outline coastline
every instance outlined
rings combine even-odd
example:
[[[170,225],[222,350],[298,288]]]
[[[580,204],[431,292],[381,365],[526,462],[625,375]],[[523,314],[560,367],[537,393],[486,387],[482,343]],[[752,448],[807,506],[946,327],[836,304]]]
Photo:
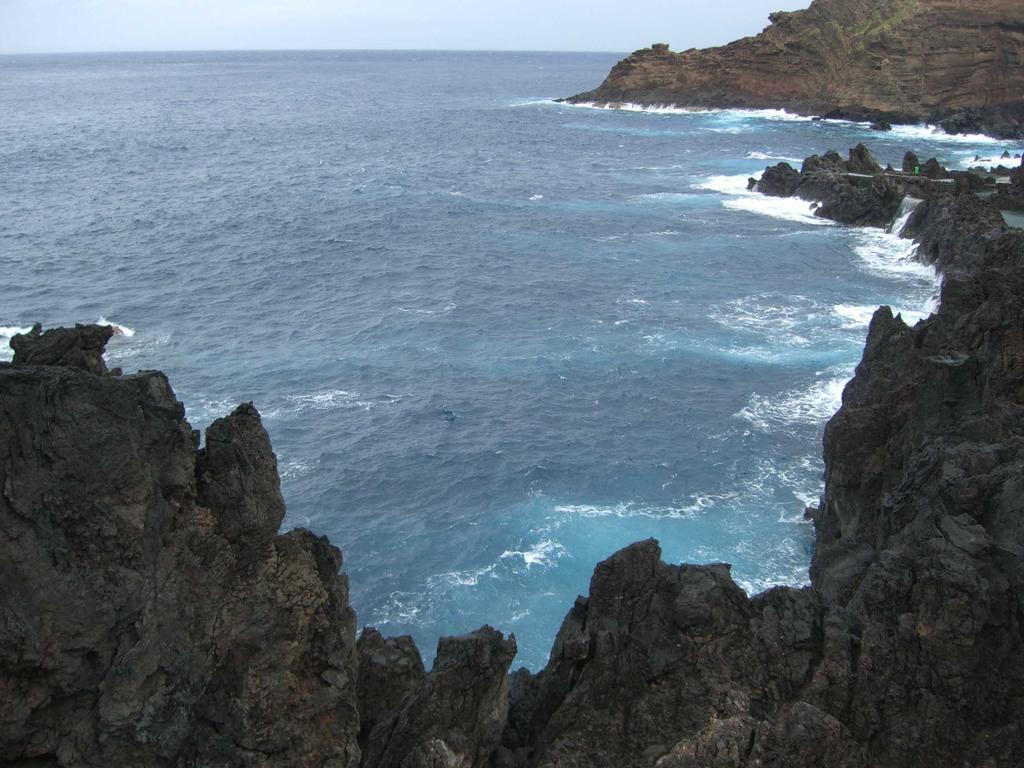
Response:
[[[96,325],[14,337],[15,362],[0,365],[5,493],[0,520],[9,540],[3,583],[17,585],[18,609],[4,608],[5,647],[23,649],[0,658],[4,686],[18,694],[0,733],[0,756],[54,765],[111,763],[389,766],[410,765],[587,766],[791,765],[894,766],[1011,760],[1024,736],[1012,682],[1021,678],[1021,607],[1012,595],[1024,579],[1014,481],[1024,460],[1024,417],[1018,405],[1024,375],[1018,299],[1024,294],[1024,233],[1011,231],[988,203],[954,184],[926,197],[906,218],[906,233],[918,240],[921,259],[943,271],[942,300],[934,314],[911,328],[885,306],[874,313],[861,362],[825,432],[826,488],[818,513],[811,588],[777,588],[750,597],[735,585],[727,565],[665,565],[655,541],[638,542],[596,566],[589,594],[570,609],[544,671],[507,674],[515,643],[490,628],[443,641],[429,674],[409,638],[381,639],[368,630],[358,642],[339,550],[301,529],[277,535],[284,513],[275,458],[255,407],[247,404],[210,426],[202,450],[163,374],[107,371],[100,355],[114,330]],[[809,157],[796,179],[778,165],[759,182],[812,191],[835,220],[892,223],[905,197],[899,180],[861,172],[870,155],[858,148],[849,158]]]
[[[941,124],[948,133],[983,133],[1005,139],[1024,137],[1024,103],[1021,99],[1024,71],[1015,52],[1024,38],[1024,17],[1019,4],[1009,0],[982,0],[958,7],[939,0],[813,0],[807,9],[769,14],[769,24],[760,33],[714,47],[674,52],[665,41],[638,50],[616,63],[598,87],[569,97],[566,101],[605,104],[673,105],[690,108],[783,109],[800,114],[865,121],[882,131],[895,124],[924,123]]]
[[[748,113],[759,114],[769,119],[843,123],[861,126],[880,133],[886,133],[903,128],[929,130],[953,137],[962,137],[964,141],[1019,141],[1024,139],[1024,127],[1005,130],[995,128],[993,119],[974,115],[969,111],[945,115],[914,116],[898,113],[869,111],[855,108],[825,111],[810,109],[804,110],[787,105],[774,103],[761,106],[722,103],[709,105],[689,104],[685,102],[602,101],[587,99],[588,93],[576,96],[553,99],[555,103],[584,108],[661,114]],[[1020,109],[1024,113],[1024,102]]]

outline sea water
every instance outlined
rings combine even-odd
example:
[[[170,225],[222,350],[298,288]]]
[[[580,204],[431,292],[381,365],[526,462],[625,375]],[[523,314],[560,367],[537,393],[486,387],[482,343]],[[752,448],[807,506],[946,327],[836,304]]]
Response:
[[[935,275],[912,261],[911,244],[881,230],[849,229],[814,218],[805,201],[769,199],[746,191],[746,180],[770,164],[867,141],[880,161],[898,163],[908,148],[956,167],[1021,146],[915,127],[874,134],[865,125],[805,120],[779,111],[609,110],[556,104],[552,99],[595,86],[619,56],[612,54],[319,52],[0,57],[0,327],[1,341],[33,323],[111,322],[122,330],[108,347],[110,365],[166,371],[197,429],[245,401],[255,402],[274,443],[288,509],[285,527],[305,526],[343,548],[359,623],[413,635],[429,659],[438,637],[490,624],[517,636],[520,663],[538,669],[573,598],[585,592],[595,563],[635,540],[657,537],[666,561],[730,562],[737,582],[752,594],[776,584],[806,584],[813,532],[802,513],[822,492],[821,434],[859,358],[872,311],[886,302],[913,323],[934,307]]]

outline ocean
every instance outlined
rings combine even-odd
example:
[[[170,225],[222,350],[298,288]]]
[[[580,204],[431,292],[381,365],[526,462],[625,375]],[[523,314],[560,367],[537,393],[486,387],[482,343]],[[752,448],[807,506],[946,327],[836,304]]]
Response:
[[[130,370],[159,368],[168,374],[193,426],[203,428],[241,402],[254,401],[274,442],[288,510],[285,527],[306,526],[343,549],[359,624],[414,637],[428,660],[439,637],[489,624],[517,636],[520,665],[539,670],[573,598],[585,592],[595,563],[635,540],[656,536],[667,562],[732,562],[735,580],[752,594],[778,584],[807,584],[813,531],[802,515],[822,491],[821,434],[860,355],[873,308],[889,303],[912,322],[928,312],[937,290],[933,272],[912,262],[910,244],[882,231],[844,228],[814,218],[804,202],[748,194],[745,180],[769,164],[866,142],[881,161],[897,165],[908,148],[957,168],[992,161],[1015,144],[909,126],[878,134],[859,124],[813,121],[776,111],[609,110],[553,103],[599,83],[620,54],[360,52],[267,53],[0,56],[0,337],[0,343],[33,323],[111,322],[123,330],[109,346],[108,363]]]

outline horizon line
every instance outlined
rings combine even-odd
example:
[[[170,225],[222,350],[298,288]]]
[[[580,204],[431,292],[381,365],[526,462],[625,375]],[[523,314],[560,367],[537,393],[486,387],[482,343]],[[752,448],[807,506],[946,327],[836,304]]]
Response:
[[[140,54],[228,53],[383,53],[528,53],[629,55],[628,51],[567,49],[465,48],[277,48],[179,48],[157,49],[121,49],[26,51],[0,52],[0,57],[35,56],[113,55]]]

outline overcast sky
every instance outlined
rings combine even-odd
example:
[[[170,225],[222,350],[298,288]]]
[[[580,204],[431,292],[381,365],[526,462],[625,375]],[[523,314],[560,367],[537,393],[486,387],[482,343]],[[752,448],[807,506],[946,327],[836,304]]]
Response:
[[[95,51],[269,49],[428,49],[630,51],[656,41],[668,41],[676,50],[722,43],[739,36],[756,33],[766,25],[768,12],[806,7],[808,0],[658,0],[0,0],[0,53]]]

